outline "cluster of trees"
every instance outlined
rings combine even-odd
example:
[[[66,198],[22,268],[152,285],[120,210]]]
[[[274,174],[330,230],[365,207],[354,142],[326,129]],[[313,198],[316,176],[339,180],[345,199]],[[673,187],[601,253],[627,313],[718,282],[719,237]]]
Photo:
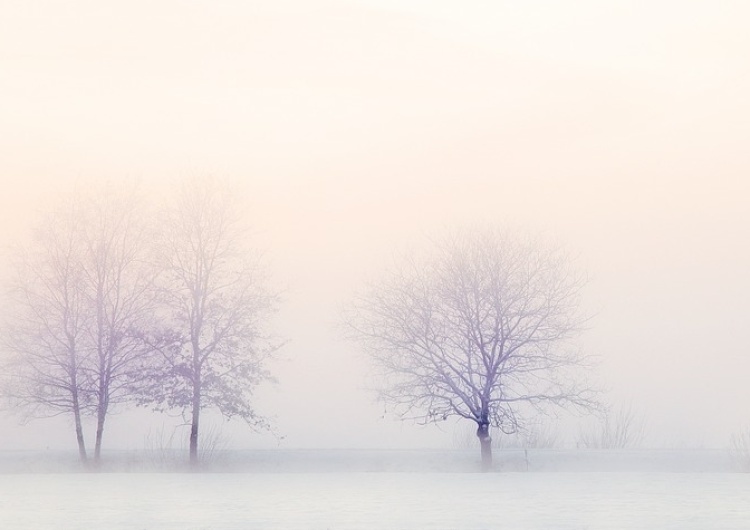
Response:
[[[277,296],[268,290],[259,261],[242,248],[245,238],[228,192],[210,182],[192,182],[166,207],[154,224],[134,196],[114,191],[77,198],[42,221],[33,242],[19,252],[7,318],[2,335],[5,349],[12,354],[4,390],[15,406],[33,415],[65,414],[72,416],[81,459],[88,459],[82,417],[95,417],[94,461],[100,460],[106,418],[113,408],[125,402],[182,411],[190,425],[190,461],[197,462],[201,411],[212,406],[228,417],[238,416],[257,428],[267,427],[266,420],[255,411],[250,397],[259,383],[272,377],[264,363],[277,347],[264,331],[266,319],[276,309]],[[571,342],[584,322],[577,308],[584,279],[570,268],[566,255],[558,249],[505,232],[479,229],[458,233],[433,245],[432,253],[406,259],[358,297],[344,317],[353,337],[365,345],[382,373],[382,396],[404,417],[432,423],[456,416],[475,423],[484,467],[492,465],[491,427],[508,434],[520,431],[531,414],[550,405],[595,408],[595,394],[580,373],[585,361]]]
[[[97,194],[75,196],[62,208],[48,215],[38,227],[33,242],[18,250],[2,338],[9,357],[3,391],[14,407],[32,417],[64,414],[72,416],[81,460],[88,460],[83,418],[90,415],[95,419],[94,462],[100,461],[106,418],[118,406],[127,402],[163,409],[180,409],[190,424],[190,461],[197,462],[201,410],[213,406],[227,416],[237,416],[260,428],[266,421],[253,410],[249,397],[256,385],[271,376],[263,364],[276,347],[264,331],[264,321],[276,308],[277,297],[266,288],[258,261],[242,250],[243,232],[229,192],[211,181],[188,183],[164,210],[150,216],[136,194],[108,188]]]

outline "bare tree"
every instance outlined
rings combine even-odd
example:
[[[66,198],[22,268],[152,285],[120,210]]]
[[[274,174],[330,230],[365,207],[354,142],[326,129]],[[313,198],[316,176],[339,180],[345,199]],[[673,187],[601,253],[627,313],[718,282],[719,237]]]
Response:
[[[86,304],[91,314],[87,331],[93,355],[87,368],[93,383],[96,407],[95,462],[100,460],[105,421],[113,406],[132,399],[131,382],[138,369],[141,357],[148,352],[140,338],[139,330],[143,329],[152,313],[152,300],[149,296],[154,267],[149,263],[147,231],[143,210],[135,195],[106,189],[88,204],[81,221],[82,238],[84,243],[82,269],[85,280],[83,292]]]
[[[492,229],[459,233],[434,245],[433,251],[426,259],[408,259],[356,300],[346,320],[355,337],[367,346],[383,375],[382,397],[394,404],[401,417],[427,422],[441,421],[453,415],[475,422],[480,443],[483,467],[488,470],[492,463],[491,425],[506,433],[516,432],[530,411],[538,411],[548,404],[588,408],[595,406],[595,394],[581,374],[585,359],[568,342],[581,328],[582,320],[578,308],[583,278],[571,270],[564,252]]]
[[[86,461],[87,455],[83,429],[82,417],[92,404],[83,367],[87,361],[85,334],[89,316],[82,293],[83,278],[80,261],[82,244],[75,220],[77,213],[76,208],[49,216],[35,235],[35,242],[31,248],[18,250],[14,279],[10,291],[8,316],[4,324],[4,346],[10,353],[3,393],[10,399],[14,409],[25,413],[31,418],[70,414],[73,418],[80,459]]]
[[[147,319],[149,299],[144,296],[149,280],[144,254],[144,225],[135,195],[104,189],[70,200],[66,209],[57,211],[43,221],[31,249],[20,252],[11,304],[12,310],[6,326],[6,345],[12,353],[11,382],[5,389],[15,403],[33,416],[72,412],[81,459],[87,460],[82,417],[88,414],[96,416],[95,461],[100,460],[105,420],[113,405],[132,398],[129,387],[135,364],[146,351],[133,331]]]
[[[158,255],[161,271],[157,295],[161,309],[159,326],[146,337],[151,347],[160,354],[160,362],[148,368],[147,386],[142,388],[142,404],[152,404],[158,409],[180,409],[191,426],[189,450],[191,464],[197,464],[201,410],[208,407],[216,408],[227,417],[238,416],[254,427],[267,428],[267,422],[252,406],[252,392],[259,383],[272,377],[265,367],[265,360],[277,348],[263,331],[265,320],[275,309],[277,297],[266,288],[258,260],[242,250],[242,232],[237,211],[233,209],[230,192],[211,181],[192,181],[182,191],[164,220]]]

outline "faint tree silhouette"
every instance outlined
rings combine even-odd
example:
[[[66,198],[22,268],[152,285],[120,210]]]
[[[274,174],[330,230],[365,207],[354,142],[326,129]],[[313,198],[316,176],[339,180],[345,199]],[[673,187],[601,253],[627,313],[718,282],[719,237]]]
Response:
[[[10,309],[3,335],[6,347],[11,353],[8,379],[4,389],[14,406],[31,417],[71,413],[73,417],[80,457],[87,460],[82,418],[86,414],[95,415],[96,421],[94,460],[100,461],[105,421],[113,406],[132,398],[129,384],[140,357],[147,353],[133,330],[143,325],[151,313],[147,293],[151,276],[144,251],[147,247],[146,226],[140,201],[135,193],[118,192],[106,187],[72,197],[64,206],[43,218],[32,243],[16,253],[15,276],[9,301]]]
[[[272,378],[264,363],[279,346],[264,331],[264,325],[277,306],[278,296],[268,290],[258,257],[243,249],[243,232],[238,212],[234,207],[230,190],[211,180],[194,180],[185,185],[166,214],[158,242],[157,259],[160,272],[156,280],[155,296],[159,309],[159,319],[143,338],[158,355],[144,369],[135,384],[141,388],[141,404],[150,404],[159,409],[177,409],[183,411],[190,426],[189,451],[191,463],[198,464],[201,409],[214,407],[227,417],[238,416],[255,428],[268,428],[267,420],[256,412],[252,404],[252,394],[257,384]]]
[[[598,415],[598,421],[593,427],[586,430],[580,430],[576,442],[577,447],[589,449],[617,449],[634,448],[640,446],[644,439],[646,431],[646,420],[634,410],[632,404],[620,405],[617,409],[606,409]]]

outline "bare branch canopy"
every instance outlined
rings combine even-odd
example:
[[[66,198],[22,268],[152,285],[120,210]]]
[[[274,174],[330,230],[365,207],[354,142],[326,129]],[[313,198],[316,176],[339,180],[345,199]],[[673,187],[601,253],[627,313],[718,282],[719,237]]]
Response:
[[[505,232],[490,229],[460,232],[435,243],[427,257],[406,259],[357,299],[345,318],[353,336],[364,344],[383,374],[382,395],[404,417],[430,422],[456,416],[476,422],[486,464],[491,461],[489,429],[490,425],[510,434],[523,426],[524,412],[553,405],[587,409],[595,406],[595,395],[580,369],[587,364],[573,342],[585,321],[579,310],[580,293],[586,279],[572,268],[565,253],[534,240],[517,237]]]

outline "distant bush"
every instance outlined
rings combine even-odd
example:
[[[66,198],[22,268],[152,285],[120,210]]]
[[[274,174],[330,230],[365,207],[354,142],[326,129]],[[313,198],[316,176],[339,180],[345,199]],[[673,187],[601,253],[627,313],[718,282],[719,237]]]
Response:
[[[736,469],[743,472],[750,472],[750,427],[746,427],[740,431],[731,435],[730,442],[730,456]]]
[[[168,430],[164,427],[155,431],[151,431],[144,437],[144,449],[142,465],[152,468],[163,470],[174,470],[183,468],[186,464],[184,454],[186,449],[185,436],[179,432],[180,427],[188,427],[184,425]],[[214,424],[207,424],[200,434],[200,441],[198,466],[205,468],[217,463],[229,444],[229,439],[222,431],[220,427]]]
[[[598,424],[586,430],[580,430],[575,444],[578,448],[591,449],[621,449],[638,447],[642,444],[646,431],[644,418],[633,410],[632,405],[624,405],[615,410],[607,410],[600,418]]]

